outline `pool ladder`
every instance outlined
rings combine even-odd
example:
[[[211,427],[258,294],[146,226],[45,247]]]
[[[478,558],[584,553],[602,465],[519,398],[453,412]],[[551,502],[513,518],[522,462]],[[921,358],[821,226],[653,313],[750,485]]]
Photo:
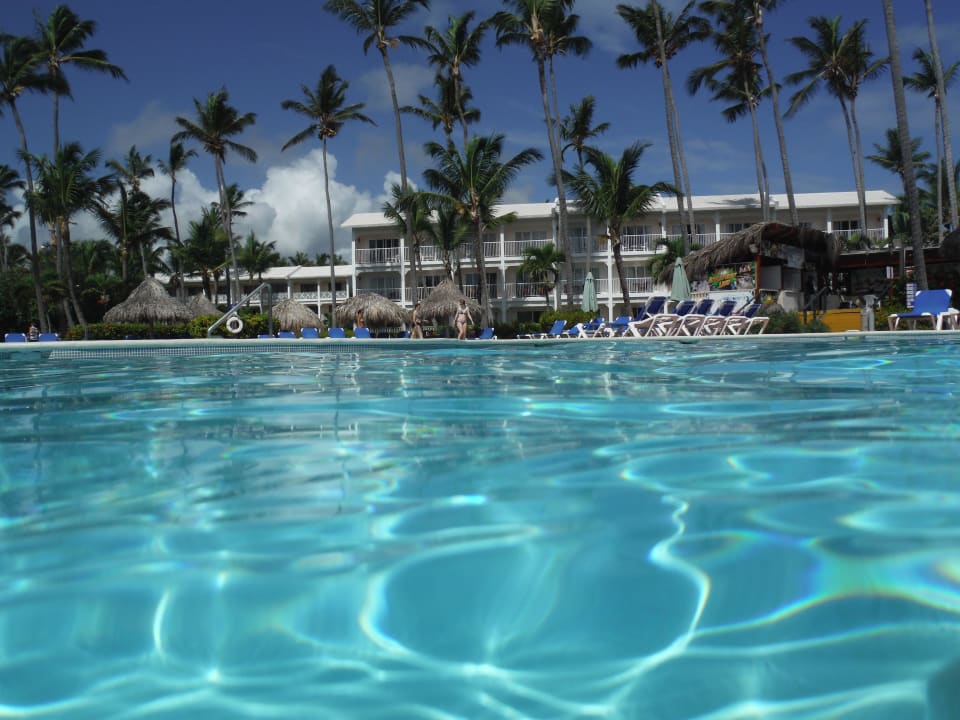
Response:
[[[268,318],[268,333],[273,336],[273,323],[272,310],[273,306],[272,295],[272,286],[268,283],[264,282],[242,298],[232,307],[227,311],[214,323],[207,329],[207,337],[210,338],[214,330],[227,321],[232,317],[238,317],[237,312],[238,308],[248,303],[251,298],[256,295],[260,295],[261,307],[266,306]],[[265,290],[266,302],[264,304],[264,298],[261,292]]]

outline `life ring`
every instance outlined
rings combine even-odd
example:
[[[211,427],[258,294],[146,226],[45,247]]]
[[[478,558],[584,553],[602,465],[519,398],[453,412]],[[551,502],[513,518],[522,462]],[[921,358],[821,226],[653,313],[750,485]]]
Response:
[[[232,315],[226,322],[226,329],[233,334],[238,334],[243,330],[244,324],[242,320],[236,315]]]

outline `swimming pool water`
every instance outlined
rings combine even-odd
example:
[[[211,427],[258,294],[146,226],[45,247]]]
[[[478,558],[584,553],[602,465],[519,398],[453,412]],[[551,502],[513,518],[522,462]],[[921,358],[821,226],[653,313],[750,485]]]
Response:
[[[865,719],[957,718],[960,711],[960,338],[931,335],[907,338],[719,342],[373,343],[354,350],[68,360],[0,358],[0,718],[410,718]]]

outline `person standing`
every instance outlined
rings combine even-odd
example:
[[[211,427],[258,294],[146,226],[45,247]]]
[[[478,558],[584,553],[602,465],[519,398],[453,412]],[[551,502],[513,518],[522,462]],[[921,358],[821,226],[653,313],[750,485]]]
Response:
[[[355,322],[355,328],[366,328],[363,314],[363,310],[359,309],[357,312]]]
[[[423,339],[422,322],[419,316],[419,312],[420,302],[416,302],[413,309],[412,318],[412,322],[411,339]]]
[[[472,322],[472,317],[464,299],[460,299],[459,306],[455,318],[455,324],[457,332],[457,340],[465,340],[467,337],[467,330],[468,324]]]

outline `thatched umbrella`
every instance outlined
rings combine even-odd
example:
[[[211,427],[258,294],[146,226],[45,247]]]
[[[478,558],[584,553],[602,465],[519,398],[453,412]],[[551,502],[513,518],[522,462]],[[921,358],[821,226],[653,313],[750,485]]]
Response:
[[[103,319],[107,322],[134,323],[140,322],[149,324],[181,322],[189,321],[193,317],[189,308],[183,303],[173,298],[159,281],[153,278],[147,278],[123,301],[106,312]]]
[[[194,318],[213,315],[221,316],[221,311],[204,295],[201,293],[199,294],[190,296],[186,302],[186,305]]]
[[[479,322],[482,315],[482,310],[479,304],[475,301],[466,297],[456,286],[452,281],[445,280],[436,287],[420,304],[419,317],[425,320],[430,320],[447,325],[452,325],[461,299],[465,299],[468,308],[475,322]]]
[[[353,324],[358,311],[363,310],[364,324],[368,327],[378,328],[389,327],[398,327],[411,322],[410,312],[405,310],[394,302],[379,294],[371,292],[363,292],[347,299],[338,305],[334,314],[334,320],[338,326],[342,327]]]
[[[833,235],[811,228],[790,226],[771,222],[755,224],[724,239],[689,254],[683,259],[684,267],[689,278],[704,278],[714,269],[733,263],[753,260],[758,255],[773,255],[776,245],[788,245],[803,248],[808,261],[812,261],[822,270],[835,268],[839,257],[839,244]],[[660,282],[669,283],[673,273],[673,266],[663,268],[660,277]]]
[[[288,298],[282,300],[273,306],[272,312],[274,320],[279,326],[280,330],[300,331],[303,327],[315,327],[321,330],[325,325],[323,320],[307,306]]]

